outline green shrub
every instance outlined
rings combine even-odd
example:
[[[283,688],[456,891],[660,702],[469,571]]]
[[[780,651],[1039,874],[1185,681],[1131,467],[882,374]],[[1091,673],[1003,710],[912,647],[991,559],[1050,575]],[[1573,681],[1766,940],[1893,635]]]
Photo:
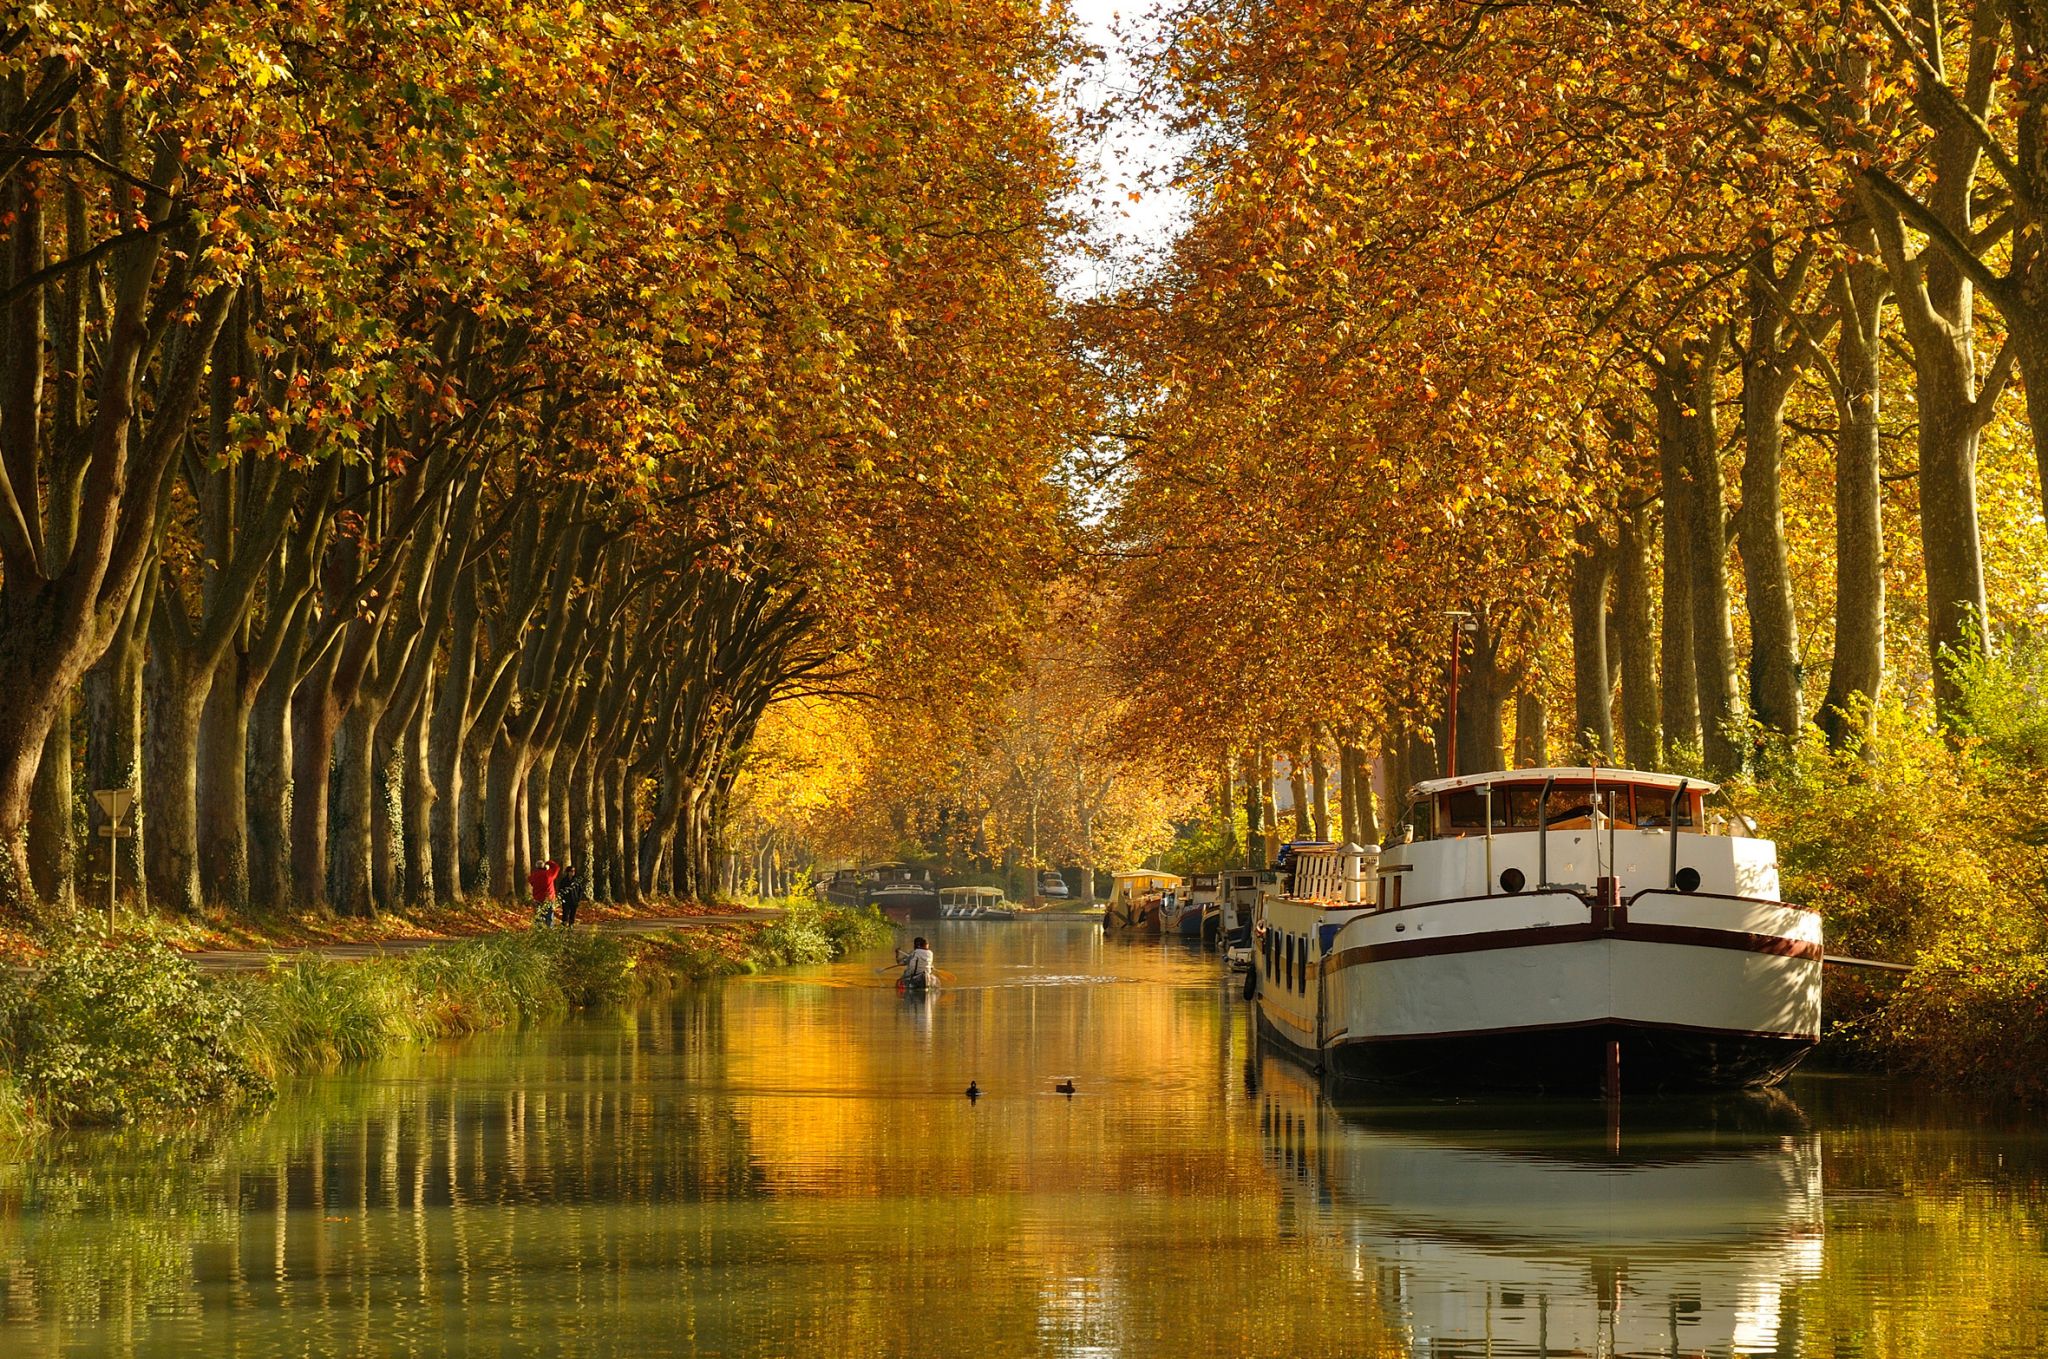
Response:
[[[620,1003],[629,998],[635,959],[631,948],[619,937],[587,930],[536,931],[535,943],[549,963],[555,986],[568,1008],[583,1009]]]
[[[1778,846],[1784,897],[1822,912],[1829,952],[1909,963],[1916,969],[1905,977],[1830,969],[1823,1002],[1829,1037],[1843,1055],[1881,1067],[2031,1098],[2048,1097],[2048,1014],[2039,995],[2048,940],[2048,854],[2042,833],[2044,782],[2034,754],[2048,725],[2037,664],[2021,653],[2014,660],[1973,658],[1952,669],[1963,695],[1957,728],[1945,739],[1928,718],[1891,699],[1871,713],[1870,736],[1857,751],[1830,752],[1815,732],[1773,760],[1756,786],[1736,792]]]
[[[2048,768],[2048,637],[2012,639],[1997,653],[1969,653],[1949,663],[1949,673],[1958,691],[1956,725],[1974,741],[1979,756],[2011,772],[2037,778]]]
[[[2048,958],[2038,948],[2008,935],[1973,938],[1956,934],[1925,953],[1881,1011],[1868,1021],[1865,1040],[1886,1068],[2031,1102],[2048,1097]]]
[[[75,934],[60,937],[10,998],[5,1019],[5,1043],[13,1080],[38,1121],[61,1126],[112,1125],[243,1103],[268,1096],[270,1085],[236,1041],[246,1030],[240,988],[202,977],[187,960],[161,944],[132,938],[108,942]]]
[[[2012,833],[2014,810],[2002,788],[1985,783],[1972,761],[1948,747],[1928,723],[1894,701],[1878,707],[1870,740],[1857,752],[1830,752],[1814,731],[1758,785],[1738,791],[1737,803],[1757,816],[1761,832],[1777,841],[1784,896],[1823,913],[1830,951],[1908,962],[1953,932],[2038,925],[2044,916],[2042,851]]]
[[[822,964],[890,943],[894,937],[893,927],[873,905],[862,908],[793,906],[781,917],[761,929],[752,943],[754,954],[763,964],[796,966]]]
[[[783,916],[764,927],[755,938],[754,950],[764,962],[777,965],[809,965],[830,962],[834,956],[833,943],[824,926],[820,911],[791,909]]]
[[[842,959],[855,954],[891,945],[895,937],[894,927],[875,906],[861,908],[827,907],[821,909],[819,923],[831,946],[833,959]]]

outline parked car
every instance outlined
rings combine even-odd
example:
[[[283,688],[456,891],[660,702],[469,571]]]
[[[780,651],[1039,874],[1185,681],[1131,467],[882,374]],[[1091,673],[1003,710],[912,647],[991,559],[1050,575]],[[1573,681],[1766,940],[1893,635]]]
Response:
[[[1049,870],[1039,873],[1037,895],[1044,899],[1065,900],[1071,896],[1069,887],[1061,874],[1056,871]]]

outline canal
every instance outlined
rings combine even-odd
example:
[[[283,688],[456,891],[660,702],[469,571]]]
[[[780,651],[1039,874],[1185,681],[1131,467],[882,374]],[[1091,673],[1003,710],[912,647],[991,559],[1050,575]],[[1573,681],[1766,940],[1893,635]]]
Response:
[[[931,931],[948,987],[931,999],[900,999],[873,960],[689,989],[667,1004],[442,1045],[304,1085],[263,1115],[215,1130],[63,1138],[0,1173],[0,1354],[36,1355],[617,1355],[1480,1356],[1597,1355],[1947,1356],[2040,1353],[2048,1339],[2048,1143],[2027,1120],[1861,1078],[1807,1074],[1778,1093],[1700,1105],[1630,1105],[1616,1152],[1598,1108],[1323,1097],[1299,1070],[1256,1047],[1249,1009],[1211,955],[1173,945],[1107,943],[1091,924],[944,925]]]

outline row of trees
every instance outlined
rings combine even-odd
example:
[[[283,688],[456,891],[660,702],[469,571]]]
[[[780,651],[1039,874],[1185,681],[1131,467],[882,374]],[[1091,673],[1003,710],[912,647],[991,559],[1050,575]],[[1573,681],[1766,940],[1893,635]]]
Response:
[[[1838,746],[1856,744],[1888,688],[1954,709],[1951,661],[1990,646],[1993,630],[2034,629],[2048,604],[2041,471],[2048,410],[2042,18],[2028,3],[1628,6],[1316,0],[1280,7],[1225,1],[1174,9],[1147,98],[1182,112],[1193,217],[1163,269],[1096,309],[1097,342],[1117,366],[1129,428],[1108,471],[1120,495],[1110,535],[1122,589],[1134,742],[1263,758],[1303,744],[1384,760],[1395,788],[1441,768],[1449,610],[1464,611],[1458,772],[1571,754],[1734,773],[1765,744],[1817,722]]]
[[[343,911],[517,889],[530,860],[574,856],[606,896],[714,890],[723,815],[743,753],[771,700],[810,690],[937,691],[955,656],[1003,652],[1048,561],[1057,505],[1047,477],[1075,415],[1073,348],[1052,291],[1069,169],[1047,106],[1048,83],[1070,56],[1061,23],[1032,3],[641,5],[194,3],[124,2],[20,8],[0,43],[0,899],[17,911],[73,892],[89,789],[137,786],[151,895],[182,908],[332,904]]]

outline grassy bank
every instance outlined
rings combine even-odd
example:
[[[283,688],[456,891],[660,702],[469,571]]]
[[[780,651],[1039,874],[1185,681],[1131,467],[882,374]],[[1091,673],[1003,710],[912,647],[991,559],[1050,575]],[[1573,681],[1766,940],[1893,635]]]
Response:
[[[677,984],[771,967],[827,962],[890,941],[888,924],[876,913],[812,907],[765,925],[679,929],[633,939],[585,930],[519,930],[461,940],[401,957],[339,963],[301,955],[254,974],[205,975],[161,940],[135,934],[108,941],[83,930],[45,938],[33,963],[0,981],[0,1134],[22,1136],[53,1128],[161,1122],[263,1104],[291,1076],[384,1055],[410,1044],[529,1022],[660,993]]]

